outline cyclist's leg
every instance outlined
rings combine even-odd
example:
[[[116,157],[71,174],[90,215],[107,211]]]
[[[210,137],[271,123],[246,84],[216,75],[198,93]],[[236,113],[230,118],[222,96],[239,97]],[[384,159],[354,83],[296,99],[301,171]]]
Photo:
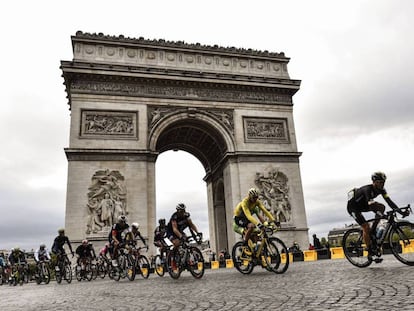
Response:
[[[381,216],[384,214],[385,210],[385,205],[382,204],[377,202],[372,203],[374,204],[369,205],[369,210],[375,213],[375,220],[373,223],[371,230],[374,235],[378,224],[381,219]]]

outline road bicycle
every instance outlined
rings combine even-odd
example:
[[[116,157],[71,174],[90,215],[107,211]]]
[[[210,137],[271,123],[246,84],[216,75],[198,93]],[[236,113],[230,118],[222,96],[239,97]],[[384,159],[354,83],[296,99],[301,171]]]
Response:
[[[256,265],[260,265],[268,271],[280,274],[286,272],[289,266],[289,259],[287,247],[281,239],[272,236],[278,229],[274,226],[261,226],[261,228],[257,228],[252,234],[251,240],[256,241],[256,245],[254,249],[251,249],[244,241],[240,241],[235,244],[232,249],[232,258],[234,266],[237,270],[243,274],[250,274]]]
[[[168,271],[167,262],[167,256],[171,249],[171,246],[165,246],[161,251],[160,253],[153,257],[152,262],[152,266],[154,267],[154,271],[158,276],[163,277],[166,271]]]
[[[99,255],[99,256],[96,263],[96,273],[100,278],[104,279],[107,274],[108,274],[111,279],[112,275],[110,272],[112,269],[111,260],[105,256],[101,255]]]
[[[120,247],[118,256],[117,261],[117,266],[112,268],[111,273],[111,277],[116,281],[126,277],[131,281],[135,280],[136,274],[140,274],[145,279],[149,277],[149,271],[150,265],[148,260],[145,255],[140,254],[141,249],[148,249],[148,247],[140,247],[136,248],[135,246],[131,245],[126,248],[124,246]]]
[[[202,235],[193,235],[186,238],[177,248],[173,248],[167,255],[167,269],[170,276],[174,279],[178,279],[183,271],[186,269],[190,271],[191,274],[194,278],[199,279],[204,275],[205,270],[204,263],[204,259],[202,254],[199,248],[190,244],[191,241],[195,241],[197,244],[201,244],[202,240]]]
[[[37,263],[36,267],[35,276],[35,280],[37,284],[41,284],[43,281],[45,284],[49,284],[51,275],[49,265],[49,261],[45,260],[41,260]]]
[[[57,255],[57,263],[55,267],[55,277],[58,284],[60,284],[61,283],[63,279],[67,281],[67,283],[71,283],[72,279],[72,272],[71,263],[66,253],[61,253]]]
[[[28,283],[30,278],[28,266],[26,262],[22,262],[18,261],[18,262],[14,264],[11,268],[11,273],[10,277],[9,284],[12,285],[16,286],[18,284],[23,285],[23,283]]]
[[[88,257],[84,257],[86,258],[80,258],[75,268],[75,276],[78,281],[86,280],[91,281],[93,278],[96,270],[96,266],[92,263],[92,258]]]
[[[368,267],[373,261],[378,262],[382,261],[381,256],[385,247],[388,246],[392,254],[401,262],[410,266],[414,266],[414,224],[408,221],[401,221],[397,219],[397,212],[407,216],[412,212],[410,205],[405,206],[391,211],[387,211],[384,215],[377,215],[375,218],[367,220],[368,224],[380,219],[384,219],[386,223],[383,233],[379,236],[376,236],[376,228],[371,228],[370,231],[371,246],[373,253],[377,258],[368,255],[363,237],[363,232],[361,228],[357,228],[349,229],[344,235],[342,241],[342,245],[345,256],[350,263],[358,267]]]

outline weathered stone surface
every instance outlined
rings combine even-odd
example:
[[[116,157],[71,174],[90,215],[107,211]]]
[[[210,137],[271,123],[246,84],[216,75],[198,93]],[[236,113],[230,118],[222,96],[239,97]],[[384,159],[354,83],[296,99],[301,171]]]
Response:
[[[75,280],[70,284],[52,282],[48,285],[38,285],[31,283],[16,287],[4,286],[0,287],[0,309],[4,311],[25,310],[192,310],[294,310],[302,311],[321,310],[365,310],[369,311],[384,310],[412,310],[412,293],[414,289],[414,279],[413,268],[399,263],[392,255],[386,255],[383,263],[360,269],[353,266],[345,260],[327,260],[312,262],[294,262],[285,274],[277,275],[256,267],[251,275],[242,275],[234,269],[207,270],[203,278],[199,280],[194,279],[189,272],[184,272],[179,280],[173,280],[167,275],[162,278],[152,274],[147,280],[137,277],[136,281],[121,280],[119,283],[109,279],[79,282]]]

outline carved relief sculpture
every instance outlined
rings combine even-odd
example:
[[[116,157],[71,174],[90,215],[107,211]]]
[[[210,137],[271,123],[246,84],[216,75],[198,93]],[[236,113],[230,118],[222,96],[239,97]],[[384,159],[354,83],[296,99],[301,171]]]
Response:
[[[86,234],[98,233],[104,231],[108,231],[112,224],[116,223],[118,216],[128,214],[126,202],[126,189],[124,183],[124,178],[119,171],[111,171],[107,169],[98,171],[93,175],[91,184],[87,195],[88,199],[87,207],[88,213],[87,229]]]
[[[137,138],[136,123],[137,117],[135,112],[125,112],[103,111],[97,111],[83,110],[82,113],[81,136],[85,137],[90,136],[96,137],[103,136],[110,136],[124,138]]]
[[[227,109],[209,109],[193,108],[192,111],[195,111],[210,115],[212,117],[222,124],[222,125],[228,129],[230,133],[234,134],[234,127],[233,110]],[[183,109],[178,107],[148,107],[148,118],[149,130],[153,127],[162,119],[170,115],[175,113],[188,112],[187,108]]]
[[[276,169],[272,169],[267,176],[258,172],[256,174],[255,183],[260,193],[260,197],[259,197],[269,211],[270,211],[277,221],[282,222],[289,222],[291,219],[291,208],[289,194],[289,188],[287,184],[288,180],[287,176]]]
[[[243,119],[244,123],[245,139],[246,142],[257,142],[266,141],[284,143],[289,143],[289,138],[287,130],[287,120],[280,118],[250,118],[244,117]]]

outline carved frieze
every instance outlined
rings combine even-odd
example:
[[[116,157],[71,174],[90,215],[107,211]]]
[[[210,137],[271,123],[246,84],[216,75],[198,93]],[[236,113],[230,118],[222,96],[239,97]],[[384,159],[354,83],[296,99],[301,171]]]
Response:
[[[82,110],[81,115],[81,124],[80,137],[87,138],[101,138],[110,139],[114,138],[123,139],[138,139],[137,128],[137,112],[123,111],[114,111],[92,110]]]
[[[75,47],[74,51],[76,59],[89,61],[97,59],[113,63],[137,65],[151,65],[152,67],[175,68],[186,70],[201,71],[207,71],[235,73],[247,75],[257,75],[271,77],[288,77],[287,64],[289,60],[283,53],[274,53],[266,51],[257,51],[250,49],[224,48],[197,44],[188,44],[180,42],[170,42],[162,40],[129,39],[111,36],[96,36],[88,34],[77,33],[77,36],[72,39]],[[102,39],[107,40],[106,44],[102,44]],[[99,39],[98,42],[93,39]]]
[[[195,113],[199,112],[208,115],[220,123],[232,134],[234,134],[234,125],[233,110],[229,109],[212,109],[196,108],[192,108],[190,113]],[[149,131],[161,120],[170,115],[183,112],[188,112],[187,108],[168,106],[148,106],[148,121]]]
[[[275,219],[280,222],[289,222],[291,219],[291,208],[289,190],[288,183],[288,179],[285,174],[277,169],[273,168],[266,174],[257,171],[254,182],[256,186],[259,191],[259,198],[270,212],[271,212]]]
[[[95,172],[91,179],[91,184],[88,189],[87,197],[88,201],[86,205],[88,216],[86,234],[91,235],[102,235],[109,231],[111,226],[116,223],[119,216],[128,214],[127,204],[126,200],[127,192],[124,181],[123,175],[118,171],[111,171],[107,169]]]
[[[211,87],[200,88],[183,85],[166,85],[146,84],[119,82],[83,81],[75,81],[70,86],[70,93],[87,93],[113,95],[143,96],[152,97],[159,97],[185,99],[204,100],[229,101],[239,102],[260,103],[269,103],[292,104],[292,97],[287,94],[282,94],[275,92],[265,92],[261,89],[253,89],[249,90],[239,89],[239,90]]]
[[[287,119],[281,118],[265,118],[247,117],[243,117],[244,134],[246,142],[262,142],[285,143],[289,143],[289,137],[288,132]]]

